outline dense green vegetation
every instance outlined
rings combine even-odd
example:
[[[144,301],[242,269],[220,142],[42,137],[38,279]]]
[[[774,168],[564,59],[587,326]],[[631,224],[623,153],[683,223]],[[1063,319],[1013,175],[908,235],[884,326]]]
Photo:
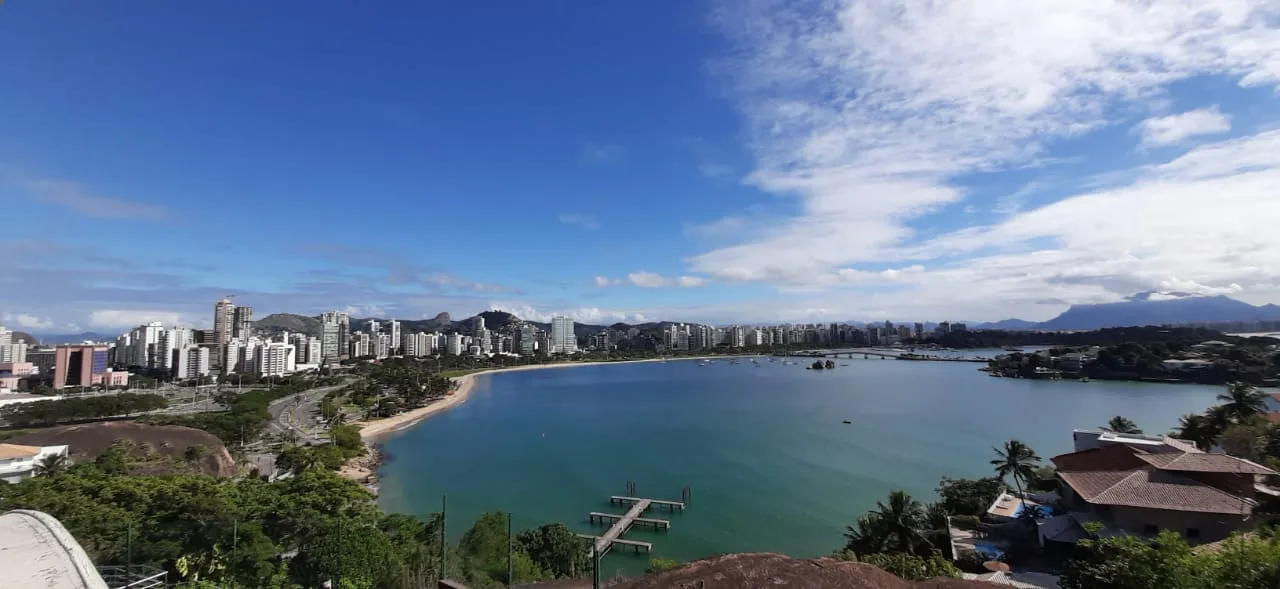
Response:
[[[296,476],[268,483],[256,478],[229,480],[197,474],[138,475],[138,454],[114,449],[90,464],[51,466],[47,474],[17,484],[0,486],[0,511],[19,508],[43,510],[58,518],[84,547],[94,561],[101,564],[146,564],[167,569],[173,579],[260,588],[318,587],[325,579],[342,588],[426,588],[439,576],[441,549],[440,517],[420,518],[379,512],[371,495],[357,484],[319,468],[299,468]],[[479,588],[499,586],[506,582],[509,543],[515,582],[587,575],[591,569],[582,543],[562,524],[551,524],[509,536],[505,514],[488,512],[445,554],[449,576]]]
[[[228,409],[224,412],[150,417],[145,421],[157,425],[181,425],[204,430],[216,436],[229,448],[234,444],[245,444],[258,438],[271,419],[268,409],[269,403],[294,393],[287,389],[276,389],[269,391],[264,389],[250,391],[237,395],[233,390],[216,394],[216,400]]]
[[[1217,384],[1239,381],[1255,384],[1262,384],[1280,376],[1280,360],[1273,348],[1277,341],[1269,338],[1236,338],[1215,334],[1218,338],[1235,341],[1231,346],[1196,349],[1191,346],[1205,340],[1167,339],[1173,334],[1162,331],[1153,333],[1143,332],[1134,335],[1147,338],[1108,344],[1106,338],[1071,346],[1050,348],[1047,355],[1017,352],[1000,356],[989,363],[992,370],[1006,376],[1034,377],[1037,368],[1058,368],[1057,358],[1066,354],[1079,351],[1096,352],[1096,358],[1082,367],[1078,375],[1101,379],[1180,381]],[[1188,358],[1207,360],[1207,365],[1191,370],[1163,366],[1164,361]]]
[[[1221,404],[1210,408],[1201,414],[1191,414],[1182,416],[1178,425],[1169,435],[1193,442],[1205,450],[1217,445],[1230,454],[1264,464],[1274,469],[1280,468],[1280,424],[1272,424],[1264,417],[1266,413],[1266,395],[1246,383],[1232,383],[1218,398]]]
[[[162,396],[148,394],[122,393],[123,394],[70,398],[8,405],[0,410],[0,418],[9,425],[19,427],[38,426],[49,426],[62,423],[121,416],[127,416],[165,408],[169,405]]]
[[[1218,550],[1195,552],[1178,533],[1166,530],[1152,541],[1131,537],[1082,540],[1078,545],[1078,554],[1068,562],[1059,584],[1064,589],[1256,589],[1280,587],[1280,541],[1271,535],[1243,537],[1236,536],[1222,543]]]
[[[1210,340],[1240,339],[1226,336],[1220,332],[1202,328],[1145,326],[1141,327],[1116,327],[1089,331],[1067,332],[1046,331],[1042,332],[991,330],[980,330],[952,332],[937,336],[931,336],[918,340],[916,344],[932,344],[952,348],[1000,348],[1014,346],[1112,346],[1130,342],[1174,343],[1188,345]]]

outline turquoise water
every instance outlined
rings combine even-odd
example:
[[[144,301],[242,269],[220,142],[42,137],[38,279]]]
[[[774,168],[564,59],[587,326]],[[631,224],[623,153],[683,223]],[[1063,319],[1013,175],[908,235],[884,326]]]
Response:
[[[510,511],[517,529],[558,520],[588,533],[587,512],[624,512],[609,505],[608,496],[624,494],[627,481],[635,481],[639,496],[679,499],[682,487],[691,486],[693,498],[685,514],[650,513],[673,521],[668,533],[635,528],[626,538],[654,542],[654,554],[684,560],[733,551],[776,551],[804,557],[825,554],[842,545],[843,527],[898,487],[929,501],[940,476],[972,477],[989,475],[993,447],[1012,437],[1029,443],[1044,459],[1071,450],[1071,429],[1095,427],[1119,413],[1151,432],[1163,432],[1175,424],[1179,415],[1204,410],[1219,392],[1217,387],[1119,382],[1040,381],[989,377],[971,363],[837,360],[836,370],[812,371],[802,365],[718,361],[702,368],[693,361],[604,365],[504,373],[481,377],[467,402],[384,441],[389,460],[382,469],[380,503],[389,510],[421,515],[440,510],[441,496],[448,493],[448,533],[456,538],[485,510]],[[647,558],[619,552],[606,558],[607,572],[642,570]]]

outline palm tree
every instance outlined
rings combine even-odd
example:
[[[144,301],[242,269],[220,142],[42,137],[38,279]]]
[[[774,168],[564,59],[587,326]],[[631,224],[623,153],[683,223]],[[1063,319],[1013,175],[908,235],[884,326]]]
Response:
[[[69,465],[68,459],[65,454],[51,454],[44,457],[40,462],[36,463],[33,470],[35,475],[40,476],[55,476],[65,471]]]
[[[871,554],[884,552],[887,535],[878,517],[871,511],[859,517],[854,525],[847,526],[844,535],[846,539],[846,549],[858,554]]]
[[[1125,417],[1117,415],[1109,420],[1106,426],[1103,426],[1104,429],[1117,433],[1128,434],[1141,434],[1142,432],[1137,426],[1135,422]]]
[[[1021,497],[1023,485],[1035,477],[1035,469],[1041,460],[1030,447],[1018,440],[1013,439],[1006,442],[1003,449],[993,448],[998,458],[990,461],[999,477],[1003,479],[1011,474]]]
[[[1266,413],[1266,394],[1256,390],[1253,386],[1242,382],[1236,382],[1228,385],[1227,393],[1217,395],[1217,399],[1224,402],[1223,407],[1225,414],[1237,423],[1241,422],[1255,415]]]
[[[923,505],[902,490],[895,490],[890,493],[887,504],[883,502],[877,502],[877,509],[871,513],[877,519],[885,534],[885,542],[887,546],[899,552],[914,554],[917,546],[928,541],[921,529],[925,527],[925,511]]]
[[[1215,443],[1221,431],[1208,416],[1197,414],[1188,414],[1180,417],[1179,426],[1169,434],[1176,438],[1193,442],[1201,450],[1208,451]]]

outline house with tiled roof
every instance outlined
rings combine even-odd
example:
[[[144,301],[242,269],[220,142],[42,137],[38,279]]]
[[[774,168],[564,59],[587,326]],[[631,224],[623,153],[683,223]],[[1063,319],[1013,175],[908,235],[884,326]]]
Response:
[[[1247,460],[1223,454],[1204,453],[1193,447],[1181,449],[1176,439],[1174,445],[1115,444],[1101,445],[1052,458],[1059,482],[1060,507],[1075,515],[1076,521],[1098,521],[1114,533],[1153,535],[1164,529],[1176,531],[1194,543],[1218,541],[1234,531],[1251,529],[1259,520],[1252,514],[1257,505],[1256,492],[1258,477],[1276,474],[1272,470]]]

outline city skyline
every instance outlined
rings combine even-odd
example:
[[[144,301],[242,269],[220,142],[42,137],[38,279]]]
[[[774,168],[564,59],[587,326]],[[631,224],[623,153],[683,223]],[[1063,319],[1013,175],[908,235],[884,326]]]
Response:
[[[181,12],[152,7],[87,6],[71,15],[47,3],[7,3],[0,24],[1,74],[22,92],[0,93],[9,124],[0,136],[0,200],[12,220],[1,234],[0,325],[33,333],[113,332],[154,322],[209,328],[208,302],[232,293],[254,307],[216,326],[230,338],[250,320],[278,312],[411,319],[500,308],[543,323],[558,315],[597,325],[665,320],[705,324],[1046,319],[1074,304],[1113,302],[1141,292],[1224,294],[1252,304],[1280,303],[1280,165],[1279,22],[1272,2],[1193,0],[1175,10],[1147,3],[810,2],[699,0],[675,3],[402,5],[376,11],[310,3],[187,3]],[[231,30],[237,30],[237,50],[225,49]]]

